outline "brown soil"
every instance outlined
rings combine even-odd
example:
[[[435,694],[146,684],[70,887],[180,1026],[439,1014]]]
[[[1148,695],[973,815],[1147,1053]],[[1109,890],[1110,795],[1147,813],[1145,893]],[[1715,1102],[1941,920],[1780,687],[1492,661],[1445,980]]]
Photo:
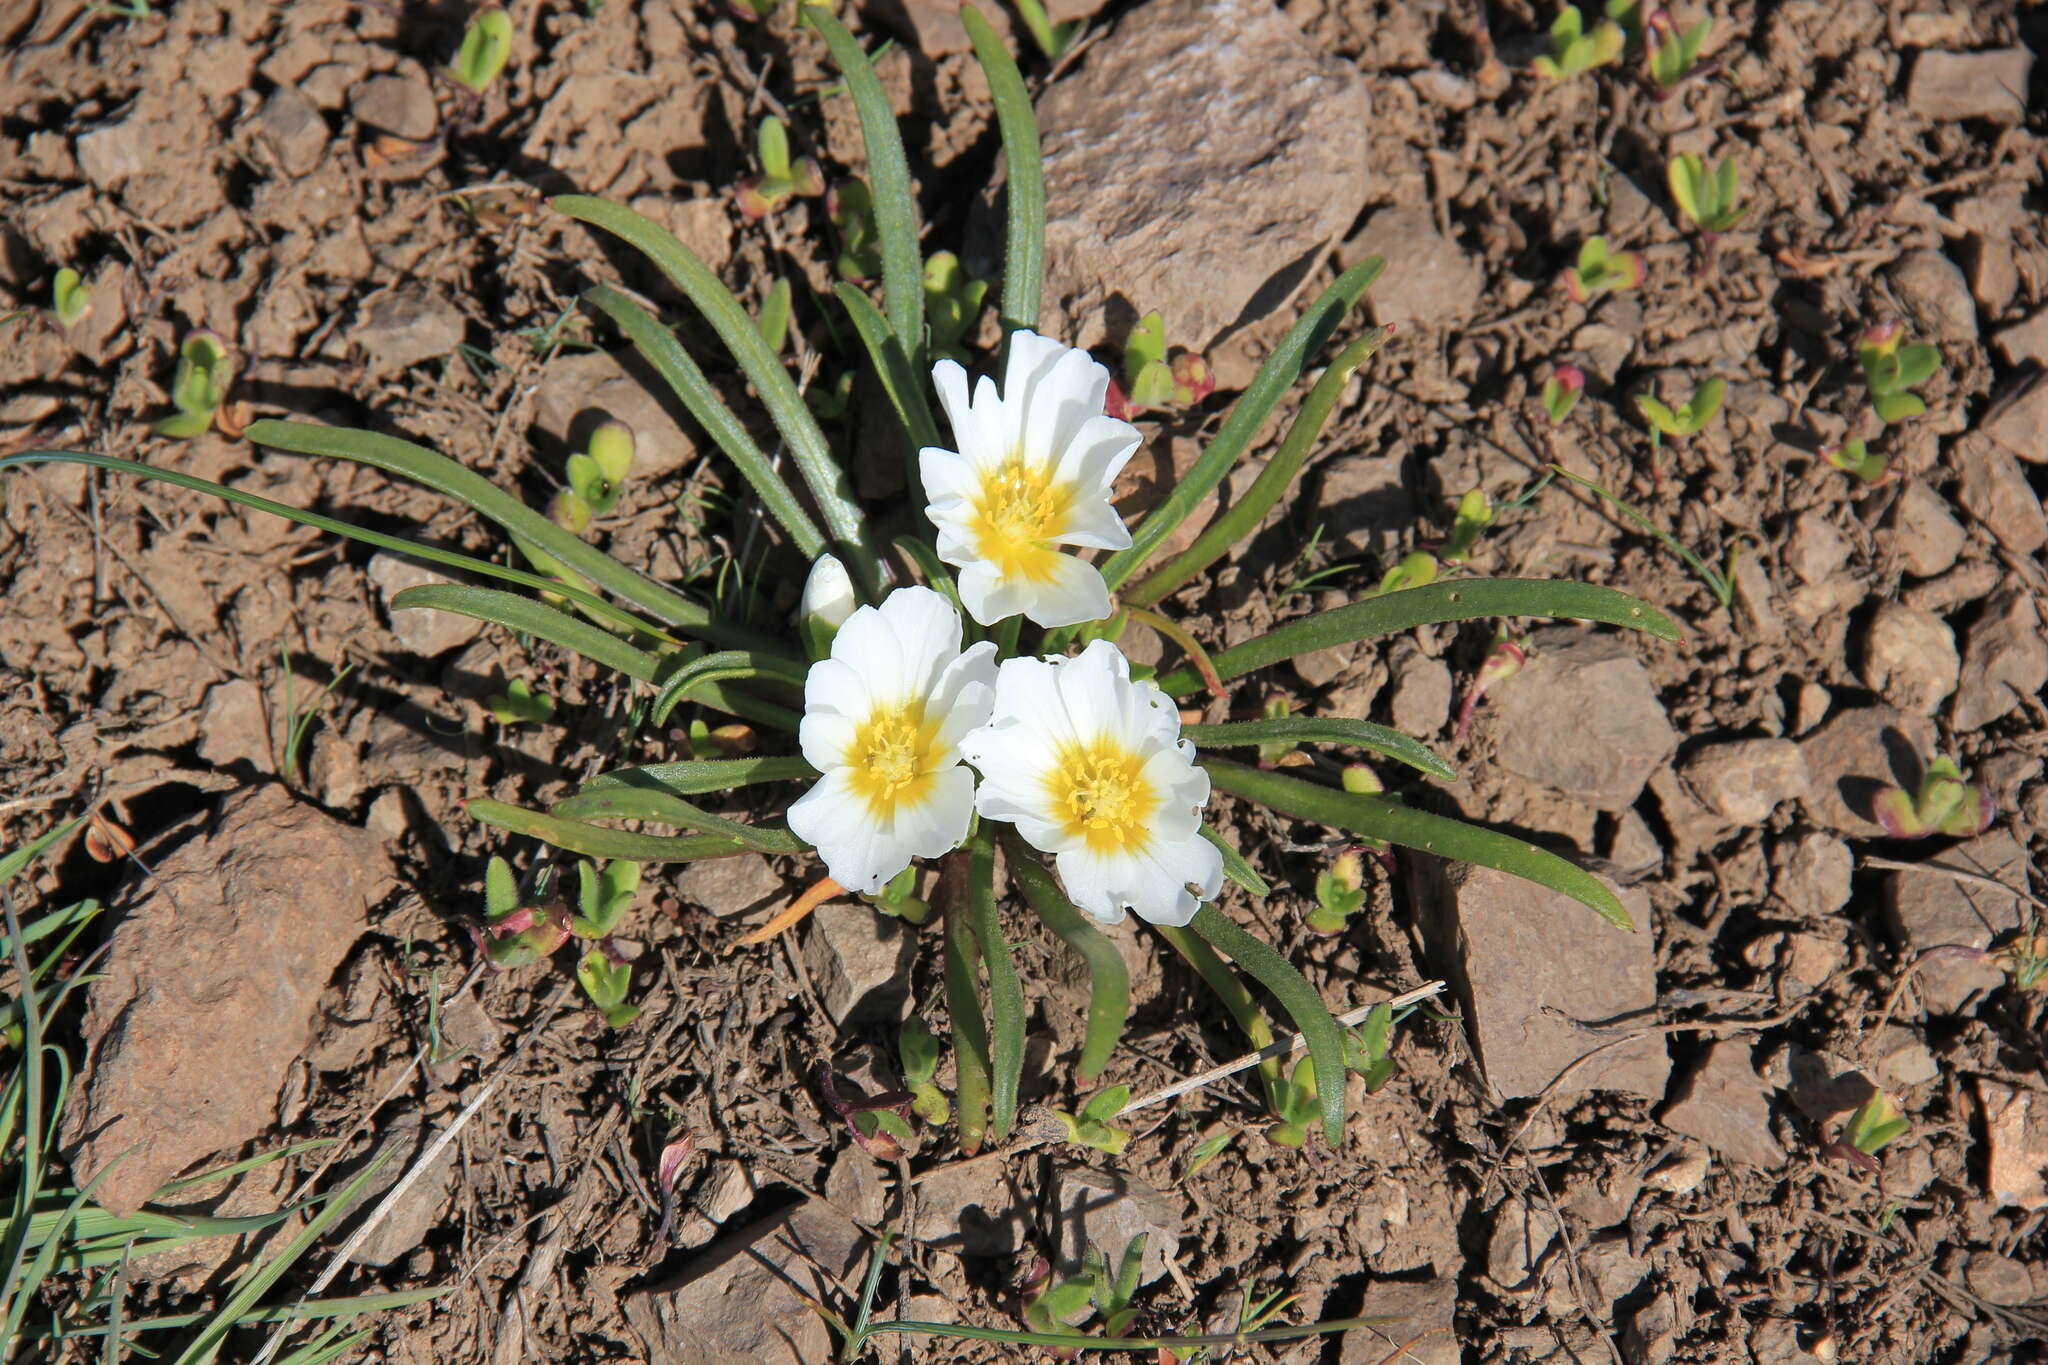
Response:
[[[1602,481],[1715,564],[1738,542],[1776,587],[1769,602],[1726,610],[1664,549],[1553,488],[1487,540],[1476,570],[1605,582],[1681,617],[1685,642],[1639,650],[1686,754],[1717,739],[1805,733],[1818,686],[1837,712],[1875,701],[1860,642],[1879,603],[1909,600],[1964,633],[2002,588],[2042,597],[2040,555],[2008,548],[1958,496],[1960,437],[2019,373],[1988,341],[2044,304],[2040,117],[2009,127],[1921,118],[1904,100],[1914,49],[2005,46],[2043,33],[2009,2],[1947,8],[1738,0],[1716,19],[1724,73],[1659,110],[1595,82],[1486,81],[1462,5],[1296,0],[1286,11],[1315,42],[1372,78],[1381,202],[1423,209],[1484,268],[1474,316],[1390,345],[1337,411],[1319,457],[1391,456],[1413,516],[1350,540],[1307,500],[1181,608],[1198,636],[1218,643],[1372,588],[1390,555],[1440,538],[1465,487],[1511,496],[1551,457]],[[661,1244],[660,1151],[686,1131],[697,1147],[678,1190],[693,1209],[738,1170],[760,1214],[819,1193],[848,1145],[811,1078],[891,1033],[833,1026],[795,937],[748,949],[656,868],[638,916],[644,1015],[608,1032],[541,968],[469,977],[484,856],[514,845],[464,815],[466,796],[540,804],[619,756],[628,691],[582,664],[491,632],[425,659],[393,631],[363,549],[174,488],[52,464],[7,477],[0,535],[0,846],[12,847],[95,794],[143,842],[226,790],[282,780],[288,713],[349,666],[304,745],[304,797],[385,840],[402,874],[334,983],[286,1116],[258,1144],[341,1135],[352,1158],[404,1117],[443,1125],[487,1083],[497,1088],[463,1133],[451,1193],[415,1249],[383,1269],[354,1268],[330,1293],[451,1284],[442,1301],[377,1320],[381,1360],[639,1360],[619,1296],[671,1277],[699,1253]],[[157,438],[179,337],[205,326],[237,347],[249,410],[385,429],[424,442],[543,503],[563,452],[536,413],[549,363],[607,338],[572,308],[581,287],[616,277],[672,304],[648,271],[546,210],[541,196],[572,188],[632,203],[669,221],[752,303],[777,272],[828,288],[832,242],[816,201],[751,225],[725,207],[761,111],[781,106],[831,174],[858,168],[858,131],[809,34],[678,1],[515,4],[522,55],[480,103],[428,73],[457,45],[463,14],[372,3],[191,0],[139,21],[49,0],[0,18],[0,303],[41,308],[59,265],[94,282],[94,314],[68,337],[33,315],[8,324],[0,354],[0,451],[59,445],[129,457],[481,554],[499,541],[431,493],[219,436]],[[2045,1221],[1988,1194],[1981,1081],[2048,1094],[2042,1001],[1999,985],[1948,1011],[1897,985],[1911,957],[1882,915],[1887,873],[1860,865],[1843,910],[1802,916],[1771,888],[1815,816],[1796,800],[1748,828],[1711,818],[1667,767],[1631,816],[1601,815],[1498,769],[1486,709],[1468,741],[1428,734],[1474,778],[1421,799],[1610,860],[1648,839],[1661,1024],[1731,1019],[1767,1074],[1807,1050],[1878,1068],[1899,1039],[1926,1047],[1935,1073],[1891,1087],[1914,1124],[1878,1183],[1822,1151],[1831,1134],[1782,1095],[1773,1100],[1782,1166],[1715,1159],[1702,1182],[1660,1177],[1682,1148],[1650,1100],[1583,1094],[1531,1114],[1488,1093],[1457,1023],[1418,1017],[1341,1154],[1305,1155],[1267,1144],[1243,1078],[1195,1094],[1132,1144],[1124,1168],[1181,1200],[1185,1237],[1142,1322],[1164,1332],[1223,1322],[1253,1283],[1300,1293],[1293,1321],[1370,1310],[1389,1282],[1449,1280],[1466,1360],[1788,1361],[1830,1344],[1848,1361],[2043,1359]],[[1867,493],[1812,455],[1858,412],[1852,343],[1866,322],[1906,311],[1892,263],[1929,248],[1966,262],[1978,314],[1894,452],[1969,532],[1954,566],[1921,576],[1895,510],[1901,482]],[[1227,805],[1224,826],[1277,886],[1264,904],[1231,903],[1339,1002],[1428,980],[1404,882],[1387,879],[1347,934],[1325,940],[1300,927],[1321,834]],[[1648,287],[1589,315],[1553,284],[1578,241],[1674,147],[1710,128],[1745,147],[1755,210],[1704,275],[1656,189],[1626,241],[1652,258]],[[772,622],[790,607],[791,568],[724,508],[717,464],[685,454],[604,525],[612,552]],[[929,59],[898,42],[880,66],[906,125],[932,243],[957,243],[996,158],[985,84],[966,58]],[[1135,1018],[1109,1080],[1162,1085],[1242,1050],[1179,960],[1148,940]],[[2029,695],[2015,711],[1939,739],[1998,799],[2002,826],[2039,858],[2047,838],[2043,706]],[[966,1321],[1014,1327],[1015,1288],[1047,1232],[1042,1152],[1011,1162],[1029,1233],[1015,1258],[919,1250],[904,1295],[938,1295]],[[1066,1099],[1083,998],[1057,943],[1018,917],[1019,956],[1048,1048],[1032,1098]],[[1309,708],[1389,720],[1393,642],[1240,688],[1243,708],[1285,690]],[[1708,365],[1731,380],[1728,417],[1650,467],[1624,394],[1656,379],[1676,399]],[[1637,338],[1564,435],[1547,432],[1531,401],[1552,360],[1597,347],[1588,318]],[[1522,1284],[1489,1262],[1512,1207],[1564,1213],[1563,1251]],[[379,73],[432,92],[426,131],[368,127],[349,93]],[[478,700],[519,676],[560,698],[557,724],[502,730]],[[422,301],[462,344],[412,358],[422,324],[374,326],[387,300]],[[1490,642],[1479,626],[1422,635],[1463,686]],[[43,886],[108,895],[120,874],[69,847]],[[1550,12],[1490,5],[1494,40],[1512,57]],[[1331,1341],[1246,1358],[1377,1361],[1393,1346]],[[798,358],[839,355],[820,306],[800,299]],[[940,1018],[936,936],[921,938],[911,997]],[[295,134],[265,100],[287,85],[306,91],[320,122]],[[1221,1160],[1182,1180],[1190,1149],[1218,1126],[1243,1130]],[[1825,944],[1823,979],[1799,981],[1783,933]],[[1014,1358],[993,1348],[918,1341],[915,1360]],[[1865,827],[1849,841],[1859,857],[1925,857]],[[1712,1039],[1672,1031],[1674,1077],[1690,1072]],[[902,471],[859,461],[863,492],[894,496]],[[1157,433],[1213,429],[1226,393]],[[1312,594],[1284,591],[1300,573],[1335,564]],[[776,869],[792,892],[816,874],[793,861]],[[934,1134],[916,1166],[956,1159]]]

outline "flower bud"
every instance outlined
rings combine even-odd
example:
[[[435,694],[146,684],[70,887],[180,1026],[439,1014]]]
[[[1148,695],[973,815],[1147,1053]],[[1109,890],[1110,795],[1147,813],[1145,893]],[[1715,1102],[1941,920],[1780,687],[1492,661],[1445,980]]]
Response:
[[[799,630],[810,658],[821,659],[829,654],[833,637],[859,604],[848,571],[835,556],[826,553],[814,563],[801,594],[798,616]]]

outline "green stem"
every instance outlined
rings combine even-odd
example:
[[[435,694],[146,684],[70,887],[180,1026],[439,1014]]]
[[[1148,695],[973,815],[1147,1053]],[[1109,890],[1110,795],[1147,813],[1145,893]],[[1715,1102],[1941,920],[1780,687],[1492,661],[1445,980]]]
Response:
[[[1269,945],[1245,931],[1213,905],[1203,905],[1189,926],[1253,977],[1285,1008],[1305,1041],[1318,1078],[1324,1137],[1333,1152],[1341,1148],[1345,1110],[1345,1054],[1342,1032],[1320,996],[1299,972]]]
[[[968,838],[970,920],[988,979],[991,1017],[992,1137],[996,1142],[1007,1140],[1015,1120],[1025,1037],[1025,1012],[1021,983],[1000,924],[994,888],[994,841],[986,825]]]
[[[1116,946],[1087,915],[1076,909],[1035,854],[1011,828],[1004,827],[1001,840],[1013,880],[1039,918],[1083,960],[1090,978],[1090,998],[1084,1042],[1077,1066],[1078,1078],[1083,1085],[1091,1085],[1104,1069],[1121,1038],[1130,1008],[1130,975]]]
[[[957,1080],[956,1107],[960,1146],[969,1155],[979,1150],[985,1138],[989,1120],[990,1086],[989,1040],[979,994],[980,949],[970,921],[970,910],[965,895],[955,895],[945,909],[944,984],[956,1057]],[[965,859],[965,853],[955,853],[954,859]]]
[[[1043,281],[1045,192],[1040,140],[1030,95],[1015,62],[990,23],[973,4],[963,5],[960,16],[989,83],[1005,155],[1007,219],[1002,311],[1004,330],[1035,329],[1038,324]]]

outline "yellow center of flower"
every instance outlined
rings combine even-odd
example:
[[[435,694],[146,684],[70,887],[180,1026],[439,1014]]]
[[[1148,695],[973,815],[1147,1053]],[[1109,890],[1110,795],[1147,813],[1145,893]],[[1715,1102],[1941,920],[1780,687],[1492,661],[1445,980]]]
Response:
[[[1151,822],[1161,803],[1159,793],[1143,774],[1143,757],[1121,743],[1105,735],[1089,744],[1065,746],[1046,783],[1054,816],[1069,836],[1083,840],[1094,853],[1103,854],[1140,848],[1151,839]]]
[[[970,524],[981,556],[995,564],[1003,576],[1041,581],[1051,576],[1059,553],[1048,541],[1064,529],[1069,519],[1074,495],[1073,485],[1055,482],[1048,466],[1029,464],[1020,456],[1013,456],[983,475]]]
[[[934,779],[933,744],[937,727],[926,722],[922,701],[912,701],[893,706],[878,707],[858,729],[847,755],[853,789],[878,817],[890,815],[899,804],[916,805],[928,797]]]

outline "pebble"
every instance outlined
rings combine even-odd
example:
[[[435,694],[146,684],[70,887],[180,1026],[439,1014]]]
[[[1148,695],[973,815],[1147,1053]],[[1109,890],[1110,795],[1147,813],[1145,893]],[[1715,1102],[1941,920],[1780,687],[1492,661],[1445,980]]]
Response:
[[[2037,371],[2022,377],[2010,385],[1980,420],[1977,429],[2025,461],[2036,464],[2048,463],[2048,374]]]
[[[727,857],[701,859],[687,864],[674,883],[679,896],[686,902],[721,918],[743,915],[756,910],[783,894],[783,881],[763,854],[749,852]]]
[[[432,584],[446,584],[454,581],[415,561],[381,551],[370,558],[364,574],[375,587],[390,623],[392,633],[403,647],[424,658],[431,658],[469,644],[483,631],[485,623],[474,618],[436,609],[393,609],[392,600],[405,589]]]
[[[1971,1291],[1989,1303],[2005,1307],[2014,1307],[2026,1304],[2034,1298],[2032,1277],[2025,1265],[2010,1258],[1987,1251],[1977,1251],[1970,1255],[1964,1271],[1965,1281]]]
[[[1896,602],[1884,602],[1878,607],[1865,632],[1861,657],[1863,681],[1884,699],[1903,710],[1931,716],[1957,687],[1962,662],[1951,630],[1943,620],[1931,612]]]
[[[1783,1165],[1786,1154],[1770,1129],[1767,1091],[1750,1060],[1750,1045],[1739,1038],[1714,1042],[1698,1066],[1681,1082],[1673,1100],[1660,1117],[1663,1125],[1675,1133],[1697,1140],[1727,1158],[1773,1169]]]
[[[1532,1270],[1541,1260],[1555,1238],[1555,1220],[1546,1212],[1535,1212],[1523,1199],[1511,1197],[1502,1201],[1494,1210],[1488,1246],[1487,1274],[1502,1289],[1512,1292],[1528,1282]]]
[[[1760,825],[1780,803],[1805,796],[1811,782],[1799,744],[1787,739],[1761,738],[1728,741],[1706,745],[1689,754],[1680,766],[1680,774],[1709,809],[1736,826]]]
[[[1980,1076],[1974,1084],[1982,1112],[1986,1146],[1986,1188],[1999,1207],[2016,1207],[2029,1212],[2048,1209],[2048,1098],[2029,1090],[2017,1090]]]
[[[1176,1252],[1183,1234],[1180,1201],[1134,1178],[1079,1166],[1066,1166],[1055,1173],[1055,1214],[1057,1225],[1055,1270],[1064,1276],[1078,1273],[1089,1245],[1100,1246],[1112,1266],[1117,1265],[1132,1240],[1141,1233],[1147,1236],[1138,1283],[1147,1285],[1165,1274],[1167,1254]]]
[[[2008,450],[1977,434],[1963,436],[1952,449],[1960,471],[1956,499],[1966,512],[1991,532],[2006,548],[2019,555],[2030,556],[2048,544],[2048,516],[2015,457]]]
[[[1588,632],[1568,627],[1545,627],[1529,635],[1530,660],[1520,673],[1501,684],[1488,699],[1499,760],[1506,769],[1602,810],[1619,811],[1634,805],[1650,775],[1667,761],[1678,742],[1648,672],[1625,637]]]
[[[1923,51],[1915,60],[1907,91],[1907,106],[1912,112],[1937,121],[1980,119],[1998,123],[2016,123],[2026,115],[2028,83],[2034,56],[2025,46],[1978,52]]]
[[[1456,1279],[1442,1277],[1419,1281],[1383,1280],[1369,1286],[1355,1311],[1355,1316],[1386,1319],[1385,1325],[1347,1330],[1341,1338],[1337,1365],[1384,1365],[1390,1358],[1404,1365],[1461,1365],[1464,1352],[1454,1327],[1459,1288]]]
[[[1486,280],[1480,262],[1438,231],[1434,218],[1424,210],[1390,207],[1375,212],[1356,239],[1373,253],[1385,257],[1388,266],[1367,297],[1375,321],[1380,324],[1429,325],[1464,317],[1476,309]]]
[[[270,762],[266,722],[261,691],[252,681],[236,678],[211,686],[203,696],[197,754],[202,761],[219,768],[245,761],[264,771]]]
[[[414,364],[452,353],[464,338],[465,319],[452,303],[439,296],[420,289],[406,288],[381,295],[364,310],[351,333],[367,354],[374,372],[389,373],[403,370]]]
[[[905,1016],[908,1006],[908,968],[914,944],[904,922],[861,902],[825,905],[812,914],[806,933],[804,952],[806,966],[833,1022],[844,1028]]]
[[[1822,511],[1810,510],[1798,515],[1788,537],[1783,556],[1785,565],[1807,585],[1818,585],[1831,577],[1847,563],[1852,549],[1849,542]]]
[[[260,131],[276,157],[278,166],[290,177],[304,176],[317,168],[325,157],[329,134],[325,118],[295,86],[283,85],[272,91],[259,109],[257,120]]]
[[[2041,619],[2030,590],[2017,586],[2004,589],[1988,600],[1976,620],[1966,629],[1959,680],[1950,720],[1956,731],[1966,732],[1998,720],[2022,705],[2026,698],[2037,698],[2048,683],[2048,639],[2044,639]]]
[[[1011,1256],[1026,1244],[1032,1233],[1031,1208],[1014,1193],[999,1162],[970,1160],[944,1162],[918,1178],[918,1237],[929,1245],[966,1256],[999,1258]]]
[[[697,461],[697,444],[657,396],[663,382],[656,377],[630,372],[625,361],[637,358],[595,351],[557,356],[542,365],[534,396],[534,427],[565,451],[580,449],[592,429],[605,420],[619,420],[631,429],[635,438],[632,469],[634,478],[656,478],[676,472]]]
[[[1810,816],[1819,825],[1842,834],[1869,838],[1875,831],[1871,802],[1882,787],[1916,781],[1920,767],[1937,749],[1939,734],[1931,719],[1884,705],[1842,710],[1800,742],[1812,781],[1805,803]]]
[[[1401,536],[1414,525],[1416,510],[1404,480],[1401,457],[1354,454],[1337,457],[1322,464],[1317,470],[1317,515],[1322,518],[1331,544],[1350,554],[1386,555],[1399,545]]]
[[[1956,561],[1968,536],[1960,522],[1953,516],[1946,500],[1919,479],[1909,479],[1902,487],[1892,512],[1893,542],[1907,571],[1918,578],[1930,578],[1946,572]]]
[[[2001,329],[1993,334],[1993,343],[2009,366],[2019,367],[2048,365],[2048,308],[2033,314],[2023,321]],[[2026,387],[2039,387],[2037,379],[2026,381]]]
[[[1912,322],[1914,335],[1922,339],[1951,343],[1974,341],[1978,332],[1975,302],[1963,271],[1942,252],[1935,250],[1910,251],[1894,263],[1887,274]]]
[[[1410,642],[1403,640],[1393,650],[1390,710],[1393,727],[1411,737],[1426,737],[1436,735],[1446,723],[1452,701],[1453,681],[1449,668],[1441,661],[1424,655]]]
[[[389,134],[409,142],[421,142],[433,136],[439,123],[439,116],[433,92],[424,80],[405,75],[375,75],[356,88],[351,101],[351,112],[358,123],[378,132]]]
[[[1892,871],[1887,875],[1885,908],[1891,934],[1915,955],[1936,947],[1955,945],[1981,949],[2021,927],[2023,911],[2018,895],[1974,883],[1963,883],[1936,872]],[[2004,971],[1987,961],[1939,956],[1921,959],[1914,980],[1932,1013],[1956,1013],[1973,994],[1996,989],[2005,981]],[[2026,886],[2028,859],[2025,849],[2004,828],[1995,830],[1942,852],[1939,860],[1946,865],[2020,889]]]
[[[1832,915],[1850,900],[1853,858],[1845,842],[1826,833],[1810,831],[1799,836],[1779,862],[1772,879],[1772,892],[1786,907],[1800,914],[1815,917]]]

